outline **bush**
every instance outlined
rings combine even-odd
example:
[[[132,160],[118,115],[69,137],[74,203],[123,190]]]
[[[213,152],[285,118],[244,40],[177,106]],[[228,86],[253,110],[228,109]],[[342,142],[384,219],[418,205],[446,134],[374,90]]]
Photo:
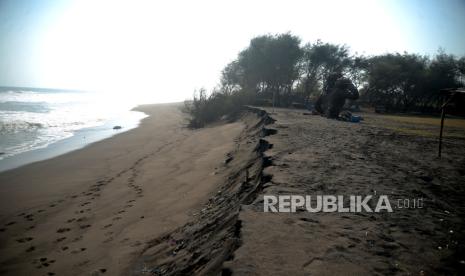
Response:
[[[225,117],[231,120],[237,117],[242,109],[242,107],[250,102],[245,92],[238,92],[230,94],[219,91],[214,91],[208,96],[205,89],[201,89],[197,95],[195,93],[192,101],[185,101],[184,112],[190,115],[188,126],[194,128],[199,128]]]

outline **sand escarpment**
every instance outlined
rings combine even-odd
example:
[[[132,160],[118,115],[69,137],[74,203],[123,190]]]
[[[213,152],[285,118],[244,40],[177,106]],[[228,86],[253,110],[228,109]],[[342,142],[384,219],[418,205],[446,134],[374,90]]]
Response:
[[[243,206],[248,205],[256,200],[264,185],[269,182],[271,176],[263,173],[264,168],[271,165],[271,159],[264,153],[273,146],[264,138],[277,132],[269,126],[275,121],[265,111],[248,106],[239,120],[245,124],[244,130],[235,140],[236,144],[234,150],[227,154],[224,164],[225,176],[224,182],[218,186],[216,192],[200,210],[192,213],[192,220],[185,225],[152,241],[139,257],[133,268],[133,273],[137,274],[150,273],[157,275],[180,275],[185,274],[210,275],[231,274],[230,270],[222,264],[233,259],[235,250],[242,245],[241,234],[242,222],[239,215]]]

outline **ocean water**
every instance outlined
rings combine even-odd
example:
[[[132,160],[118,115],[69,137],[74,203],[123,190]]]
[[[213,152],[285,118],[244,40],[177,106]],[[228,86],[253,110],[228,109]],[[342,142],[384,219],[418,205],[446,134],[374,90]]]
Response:
[[[140,120],[146,116],[143,112],[130,111],[136,104],[124,99],[120,99],[116,96],[94,92],[46,91],[36,91],[13,89],[0,90],[0,162],[27,152],[46,148],[55,143],[72,137],[78,133],[84,131],[90,136],[94,135],[93,142],[96,136],[103,138],[136,127]],[[114,125],[121,125],[122,129],[117,131],[112,129]],[[99,136],[97,132],[106,133]]]

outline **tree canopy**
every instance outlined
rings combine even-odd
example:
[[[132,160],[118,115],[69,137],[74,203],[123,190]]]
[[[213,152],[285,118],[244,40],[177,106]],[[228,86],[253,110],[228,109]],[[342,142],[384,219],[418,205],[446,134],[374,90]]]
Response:
[[[237,57],[222,70],[219,88],[211,92],[209,96],[203,89],[199,96],[193,98],[198,110],[208,105],[212,117],[217,117],[230,112],[242,104],[255,104],[270,105],[272,101],[279,106],[287,106],[295,104],[306,105],[313,101],[323,90],[327,77],[333,73],[338,73],[351,80],[361,93],[360,102],[374,106],[382,106],[386,111],[401,112],[438,112],[441,101],[439,90],[443,88],[454,88],[464,86],[465,76],[465,57],[458,57],[448,54],[441,50],[433,58],[412,53],[390,53],[374,56],[353,55],[347,45],[340,45],[318,41],[301,45],[301,38],[290,33],[272,35],[266,34],[251,39],[250,44],[239,53]],[[214,107],[210,102],[228,106],[213,112]],[[204,118],[200,121],[208,121]]]

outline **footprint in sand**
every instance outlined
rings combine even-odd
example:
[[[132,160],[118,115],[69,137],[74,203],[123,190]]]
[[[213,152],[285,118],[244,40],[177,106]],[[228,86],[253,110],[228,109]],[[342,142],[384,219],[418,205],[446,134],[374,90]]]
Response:
[[[76,238],[71,241],[73,242],[77,242],[81,240],[82,240],[83,236],[78,236],[80,237],[76,237]]]
[[[109,238],[103,241],[103,243],[107,243],[113,241],[113,239],[114,238],[110,237]]]
[[[10,226],[16,224],[16,221],[12,221],[6,224],[4,225],[6,226]]]
[[[58,243],[66,239],[66,237],[61,237],[57,239],[56,238],[55,242]]]
[[[102,227],[104,228],[101,229],[106,229],[112,226],[112,224],[108,224]]]
[[[56,262],[54,261],[56,260],[46,260],[48,259],[44,257],[39,259],[41,265],[46,267]]]
[[[80,228],[81,229],[85,229],[91,227],[91,225],[89,224],[85,225],[81,225]]]
[[[119,217],[114,217],[113,219],[114,221],[122,219],[122,217],[117,216]]]
[[[30,247],[25,251],[27,252],[31,252],[35,250],[35,248],[36,247],[32,246]]]
[[[76,254],[84,251],[88,249],[84,248],[79,248],[81,249],[76,249],[70,252],[73,254]]]
[[[83,213],[91,211],[91,209],[90,208],[86,208],[88,209],[84,209],[77,212],[81,214]]]
[[[17,239],[15,240],[19,243],[23,243],[28,242],[33,240],[33,238],[31,237],[26,237],[24,238]]]
[[[58,233],[62,233],[67,232],[71,230],[70,228],[59,228],[56,232]]]
[[[130,240],[129,238],[126,238],[122,240],[121,239],[120,243],[124,243]]]

